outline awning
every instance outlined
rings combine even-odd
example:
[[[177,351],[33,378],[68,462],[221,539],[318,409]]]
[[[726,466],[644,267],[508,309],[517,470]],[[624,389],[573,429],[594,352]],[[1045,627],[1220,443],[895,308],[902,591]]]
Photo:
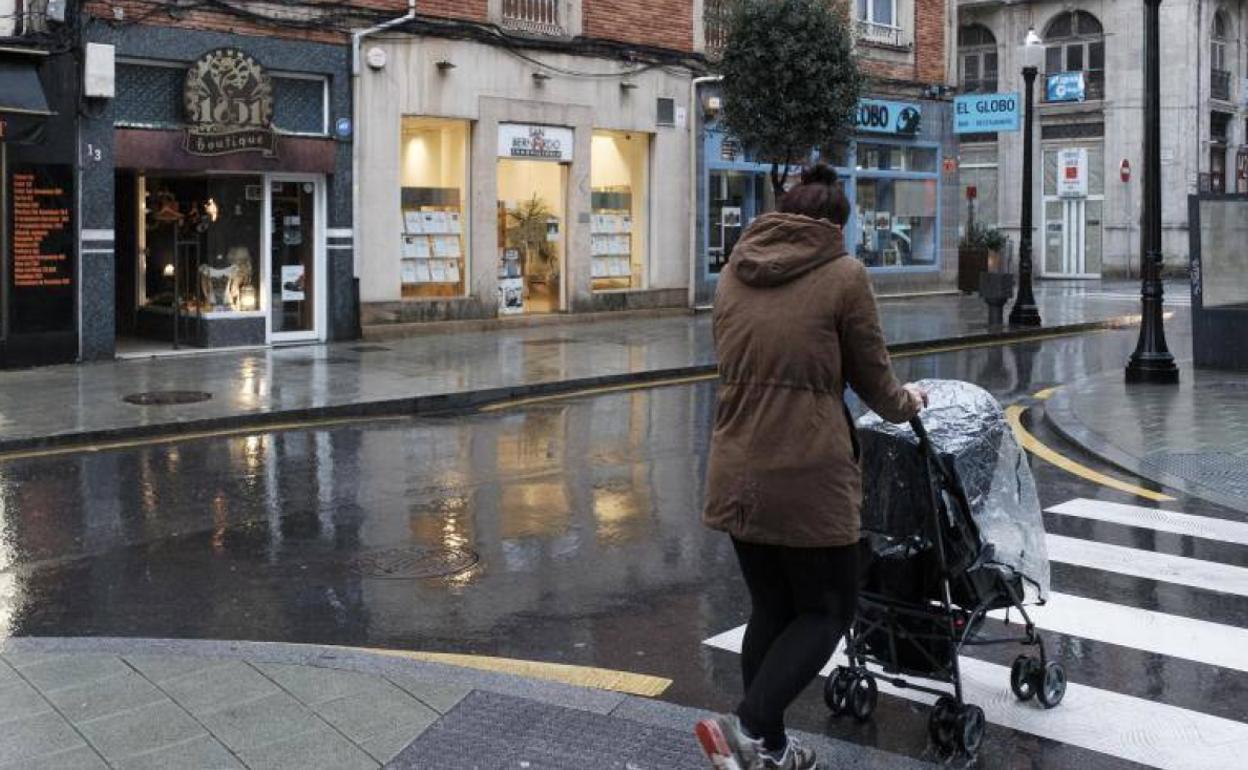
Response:
[[[37,65],[31,61],[0,57],[0,141],[11,143],[34,143],[40,139],[46,118],[51,115],[46,96],[38,76]]]

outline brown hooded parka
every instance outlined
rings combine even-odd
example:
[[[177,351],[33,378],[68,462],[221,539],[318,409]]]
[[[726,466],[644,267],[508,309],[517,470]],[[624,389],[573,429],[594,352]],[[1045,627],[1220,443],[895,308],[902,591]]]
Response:
[[[894,377],[866,267],[845,254],[842,230],[830,221],[774,212],[757,218],[735,246],[730,264],[720,275],[713,319],[721,382],[710,456],[705,524],[745,542],[801,547],[835,547],[858,541],[862,485],[856,434],[842,395],[848,384],[873,411],[892,422],[903,422],[918,414],[919,404]]]

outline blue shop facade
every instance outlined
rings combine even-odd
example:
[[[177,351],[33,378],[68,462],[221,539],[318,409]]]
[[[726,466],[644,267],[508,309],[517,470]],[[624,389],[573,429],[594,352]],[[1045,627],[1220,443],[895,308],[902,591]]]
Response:
[[[957,279],[958,191],[956,138],[952,132],[952,105],[946,101],[871,97],[860,101],[857,132],[849,144],[822,148],[811,153],[835,166],[852,207],[845,232],[847,252],[863,261],[872,273],[877,294],[952,290]],[[712,88],[701,94],[698,121],[697,203],[695,211],[697,236],[694,275],[695,305],[712,304],[719,274],[730,259],[734,245],[755,217],[775,207],[769,164],[760,162],[720,126],[718,97]],[[796,167],[790,175],[790,184],[796,180]]]

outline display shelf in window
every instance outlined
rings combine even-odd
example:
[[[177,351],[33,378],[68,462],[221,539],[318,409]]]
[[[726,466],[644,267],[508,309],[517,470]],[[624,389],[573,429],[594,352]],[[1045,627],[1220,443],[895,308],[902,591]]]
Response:
[[[402,191],[403,230],[400,257],[400,278],[404,297],[425,297],[458,296],[463,292],[464,227],[458,188],[420,188],[404,187]]]
[[[592,192],[593,210],[591,228],[591,269],[592,289],[597,290],[628,289],[634,286],[633,266],[632,262],[633,242],[632,196],[628,188],[597,188]]]

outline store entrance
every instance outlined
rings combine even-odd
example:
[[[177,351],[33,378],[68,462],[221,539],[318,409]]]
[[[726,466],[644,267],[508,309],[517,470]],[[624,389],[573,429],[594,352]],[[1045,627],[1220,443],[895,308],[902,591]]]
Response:
[[[548,161],[500,159],[498,167],[499,312],[503,315],[558,312],[564,309],[563,298],[567,165]]]

